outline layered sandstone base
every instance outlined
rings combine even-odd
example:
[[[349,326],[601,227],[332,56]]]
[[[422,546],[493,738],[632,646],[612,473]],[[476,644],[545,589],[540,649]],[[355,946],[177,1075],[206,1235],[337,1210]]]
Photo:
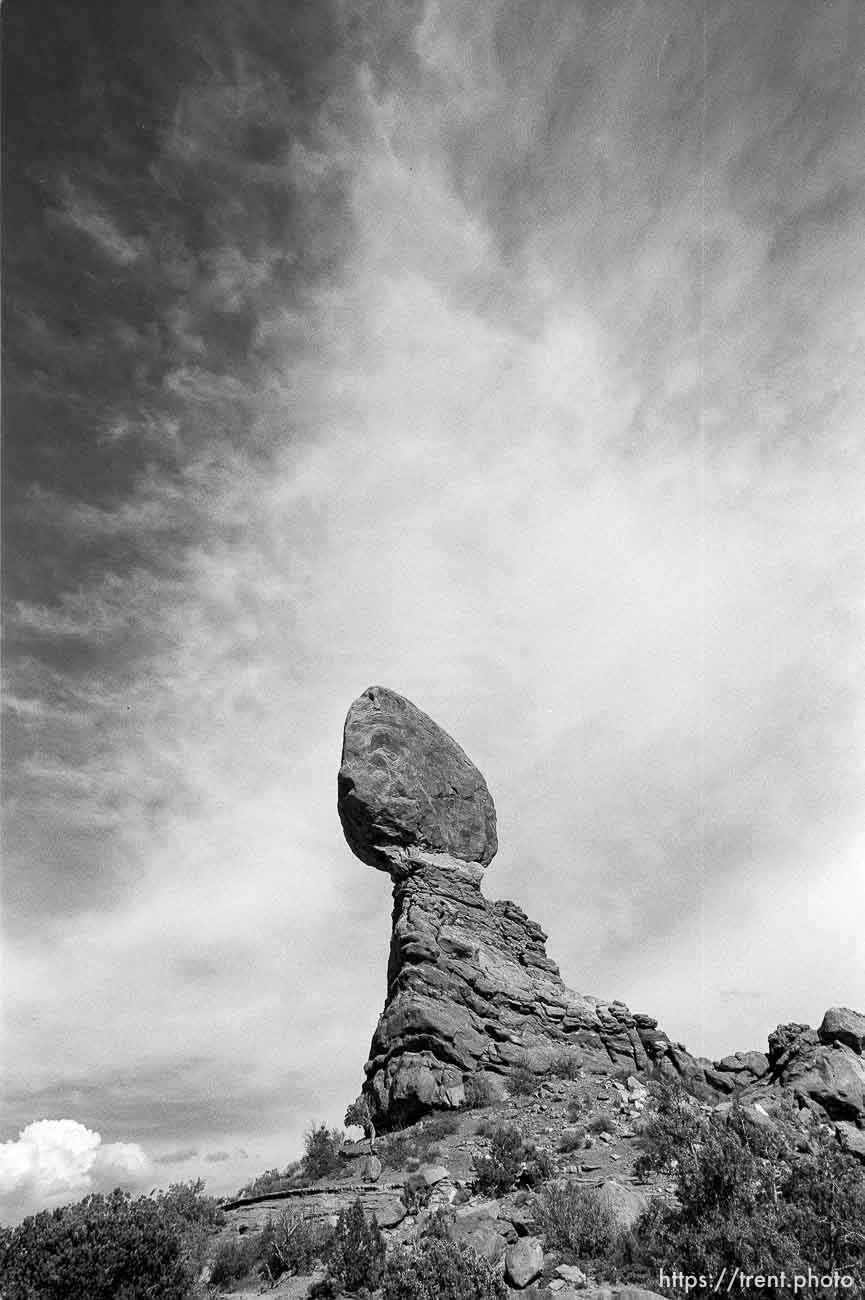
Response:
[[[544,1074],[557,1057],[567,1054],[589,1071],[631,1070],[642,1073],[655,1062],[668,1072],[704,1082],[703,1067],[657,1028],[657,1022],[649,1016],[631,1014],[623,1004],[575,994],[562,983],[556,963],[546,955],[544,931],[513,902],[490,902],[480,892],[481,867],[448,856],[417,849],[388,850],[394,887],[393,929],[388,970],[387,1001],[373,1038],[364,1089],[379,1130],[405,1124],[430,1109],[464,1106],[468,1081],[480,1073],[504,1081],[517,1066]]]

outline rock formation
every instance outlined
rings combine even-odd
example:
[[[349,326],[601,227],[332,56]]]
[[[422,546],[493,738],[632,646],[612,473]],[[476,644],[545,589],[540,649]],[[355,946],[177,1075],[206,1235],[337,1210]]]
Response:
[[[804,1025],[781,1025],[769,1039],[769,1053],[739,1052],[715,1063],[692,1057],[680,1043],[672,1043],[650,1015],[631,1013],[625,1005],[569,991],[545,949],[546,933],[513,902],[491,902],[481,892],[481,880],[497,849],[495,807],[483,777],[454,740],[409,701],[384,687],[371,687],[349,708],[338,781],[338,810],[348,844],[363,862],[390,874],[393,884],[393,920],[385,1005],[373,1037],[363,1090],[377,1131],[406,1125],[431,1109],[459,1107],[481,1088],[495,1095],[517,1069],[543,1074],[557,1058],[567,1055],[587,1072],[650,1071],[685,1079],[690,1087],[719,1102],[734,1093],[771,1109],[782,1096],[837,1122],[842,1143],[865,1154],[865,1017],[845,1008],[831,1008],[817,1032]]]
[[[373,1038],[364,1088],[377,1129],[384,1130],[408,1122],[429,1109],[461,1106],[473,1076],[505,1079],[518,1066],[542,1073],[554,1058],[572,1050],[589,1069],[645,1069],[653,1062],[667,1062],[667,1068],[703,1082],[703,1066],[659,1030],[653,1017],[631,1014],[624,1004],[579,995],[567,989],[545,949],[546,934],[513,902],[490,902],[481,891],[482,875],[497,849],[494,804],[481,774],[451,737],[406,699],[385,688],[372,686],[353,704],[347,716],[338,786],[338,809],[348,844],[361,860],[391,874],[394,904],[386,1004]]]

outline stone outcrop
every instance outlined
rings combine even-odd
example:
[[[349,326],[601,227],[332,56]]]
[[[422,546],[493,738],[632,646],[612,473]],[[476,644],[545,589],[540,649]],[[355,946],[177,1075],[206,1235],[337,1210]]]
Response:
[[[795,1023],[780,1025],[769,1037],[769,1070],[762,1078],[744,1089],[742,1095],[747,1099],[758,1099],[770,1090],[775,1094],[784,1093],[801,1108],[807,1107],[832,1120],[849,1122],[865,1126],[865,1058],[849,1044],[848,1026],[864,1018],[844,1008],[833,1008],[827,1012],[819,1031],[806,1025]]]
[[[371,687],[348,710],[338,786],[338,809],[348,843],[360,859],[392,875],[394,904],[386,1004],[373,1038],[364,1089],[378,1131],[408,1123],[430,1109],[460,1107],[482,1075],[492,1090],[518,1067],[544,1073],[555,1057],[572,1052],[590,1070],[631,1069],[643,1072],[651,1063],[704,1084],[704,1067],[665,1035],[651,1016],[632,1014],[625,1005],[569,991],[545,949],[546,933],[513,902],[491,902],[481,892],[481,879],[496,850],[495,809],[485,781],[454,740],[411,703],[387,688]]]
[[[589,1073],[653,1072],[681,1078],[711,1101],[740,1096],[759,1118],[784,1098],[838,1124],[839,1138],[850,1151],[865,1147],[865,1016],[842,1006],[828,1010],[818,1031],[802,1024],[780,1025],[769,1037],[768,1052],[738,1052],[715,1062],[693,1057],[664,1033],[652,1016],[631,1012],[623,1003],[575,993],[564,985],[556,963],[546,954],[546,933],[513,902],[487,900],[481,889],[482,878],[497,849],[495,807],[483,777],[457,743],[412,703],[385,687],[371,687],[351,706],[346,721],[338,787],[338,810],[348,844],[362,861],[392,876],[393,919],[385,1005],[373,1037],[363,1090],[377,1131],[401,1127],[430,1110],[461,1107],[474,1095],[500,1096],[512,1072],[527,1069],[540,1075],[565,1054]]]
[[[862,1055],[865,1050],[865,1016],[846,1007],[833,1007],[826,1011],[818,1031],[818,1038],[822,1044],[830,1046],[842,1044],[850,1048],[858,1055]]]

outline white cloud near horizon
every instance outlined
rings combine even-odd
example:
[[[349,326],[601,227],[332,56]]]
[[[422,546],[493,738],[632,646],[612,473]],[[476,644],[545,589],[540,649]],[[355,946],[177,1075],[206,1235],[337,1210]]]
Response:
[[[826,34],[791,33],[783,94],[764,85],[775,41],[760,13],[737,39],[733,3],[711,28],[705,224],[700,210],[699,44],[680,4],[623,6],[594,28],[583,6],[545,5],[534,26],[517,5],[428,5],[411,43],[417,67],[352,65],[320,112],[320,134],[271,176],[301,175],[313,214],[339,174],[350,214],[344,261],[291,299],[273,289],[280,249],[244,189],[244,155],[229,142],[238,96],[220,80],[184,90],[163,165],[228,168],[211,219],[223,240],[167,326],[175,349],[159,409],[128,413],[112,446],[171,447],[179,471],[142,470],[128,499],[97,504],[39,490],[26,507],[58,551],[72,537],[103,556],[54,595],[10,610],[20,633],[43,638],[54,658],[22,657],[10,681],[31,744],[12,795],[27,902],[11,919],[6,1009],[14,1119],[26,1120],[27,1090],[59,1107],[65,1089],[156,1152],[250,1150],[215,1166],[228,1192],[263,1158],[268,1167],[293,1158],[310,1119],[337,1123],[361,1083],[363,1058],[383,999],[389,925],[387,880],[350,858],[335,815],[335,782],[344,713],[372,682],[401,690],[453,734],[486,775],[498,807],[501,849],[484,885],[489,896],[513,897],[550,931],[549,949],[569,984],[655,1014],[672,1036],[709,1055],[760,1046],[779,1019],[818,1019],[832,1002],[865,1003],[859,937],[864,913],[861,686],[863,513],[860,223],[841,199],[861,187],[851,107],[839,101],[834,133],[794,105],[832,85],[839,52]],[[266,351],[251,369],[206,369],[208,312],[244,300]],[[274,126],[289,129],[290,113],[250,54],[243,104],[264,103]],[[107,209],[90,238],[128,227]],[[347,128],[334,105],[353,105]]]
[[[14,1222],[35,1210],[55,1207],[97,1192],[108,1192],[118,1187],[128,1190],[141,1190],[151,1175],[152,1165],[138,1143],[104,1143],[99,1133],[69,1119],[44,1119],[27,1124],[15,1139],[0,1143],[0,1213],[4,1222]]]

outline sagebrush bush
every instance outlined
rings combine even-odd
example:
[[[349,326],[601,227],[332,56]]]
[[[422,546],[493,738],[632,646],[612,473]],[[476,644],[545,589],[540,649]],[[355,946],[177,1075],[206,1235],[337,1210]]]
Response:
[[[415,1159],[421,1162],[432,1158],[439,1153],[439,1142],[459,1129],[460,1123],[459,1116],[447,1111],[429,1117],[409,1128],[387,1135],[379,1140],[379,1152],[384,1162],[393,1169],[404,1168],[409,1160]]]
[[[456,1243],[444,1236],[429,1234],[412,1247],[398,1246],[390,1255],[384,1272],[383,1300],[506,1300],[508,1293],[503,1281],[490,1264],[464,1243]]]
[[[490,1140],[491,1144],[489,1156],[480,1157],[475,1164],[475,1181],[477,1190],[484,1194],[503,1195],[513,1188],[522,1169],[526,1153],[522,1137],[518,1130],[505,1124],[495,1127]]]
[[[226,1287],[252,1274],[257,1268],[260,1262],[263,1243],[263,1233],[248,1233],[241,1236],[231,1236],[220,1241],[211,1264],[209,1280],[211,1287]]]
[[[14,1228],[0,1228],[0,1294],[4,1300],[153,1300],[185,1300],[191,1293],[192,1275],[184,1251],[184,1235],[176,1220],[185,1218],[173,1203],[168,1206],[151,1197],[134,1198],[118,1189],[109,1195],[93,1194],[77,1203],[31,1216]]]
[[[546,1182],[553,1177],[555,1170],[553,1159],[549,1153],[536,1147],[533,1143],[526,1143],[525,1148],[524,1165],[519,1178],[521,1185],[530,1188],[535,1188]]]
[[[565,1154],[570,1153],[581,1149],[585,1146],[586,1130],[581,1126],[562,1133],[559,1139],[558,1146],[559,1151]]]
[[[316,1180],[333,1175],[341,1171],[342,1165],[339,1155],[339,1150],[344,1140],[344,1134],[337,1129],[329,1130],[325,1124],[313,1124],[304,1136],[304,1155],[301,1162],[303,1175],[310,1180]]]
[[[423,1137],[433,1142],[439,1141],[448,1136],[455,1134],[460,1129],[460,1119],[458,1115],[452,1112],[440,1112],[426,1119],[423,1124]]]
[[[580,1078],[582,1059],[576,1052],[565,1050],[560,1053],[554,1058],[549,1067],[548,1072],[551,1076],[572,1081]]]
[[[603,1255],[610,1250],[619,1232],[618,1222],[612,1207],[598,1190],[572,1181],[561,1181],[548,1184],[541,1191],[536,1200],[536,1215],[550,1246],[562,1250],[569,1250],[581,1258],[590,1259]]]
[[[571,1099],[567,1106],[566,1112],[569,1122],[576,1123],[582,1120],[585,1116],[588,1106],[587,1098],[582,1097]]]
[[[601,1112],[590,1119],[587,1126],[589,1131],[595,1134],[606,1133],[614,1134],[616,1131],[615,1123],[610,1115],[605,1112]]]
[[[509,1093],[513,1096],[529,1096],[534,1094],[540,1082],[540,1078],[531,1070],[526,1063],[515,1066],[508,1076],[507,1082]]]
[[[480,1074],[466,1076],[464,1080],[465,1104],[466,1109],[478,1109],[495,1103],[499,1098],[494,1084],[488,1076]]]
[[[286,1211],[275,1220],[269,1220],[262,1232],[259,1254],[259,1267],[262,1274],[273,1283],[283,1276],[310,1273],[317,1264],[325,1262],[329,1254],[334,1235],[334,1229],[324,1221],[305,1218],[293,1211]]]
[[[394,1169],[404,1168],[408,1160],[415,1158],[419,1159],[419,1133],[413,1129],[408,1129],[397,1132],[390,1133],[379,1139],[378,1150],[383,1163]]]
[[[380,1285],[385,1266],[385,1247],[383,1238],[374,1216],[368,1223],[359,1197],[348,1208],[341,1211],[329,1246],[327,1257],[327,1273],[323,1282],[313,1287],[309,1294],[319,1296],[335,1296],[341,1291],[367,1296]]]
[[[701,1112],[684,1090],[666,1081],[649,1082],[651,1104],[645,1113],[640,1139],[642,1151],[635,1164],[635,1171],[641,1178],[653,1171],[670,1173],[675,1170],[680,1156],[689,1146],[700,1139],[703,1125]]]

